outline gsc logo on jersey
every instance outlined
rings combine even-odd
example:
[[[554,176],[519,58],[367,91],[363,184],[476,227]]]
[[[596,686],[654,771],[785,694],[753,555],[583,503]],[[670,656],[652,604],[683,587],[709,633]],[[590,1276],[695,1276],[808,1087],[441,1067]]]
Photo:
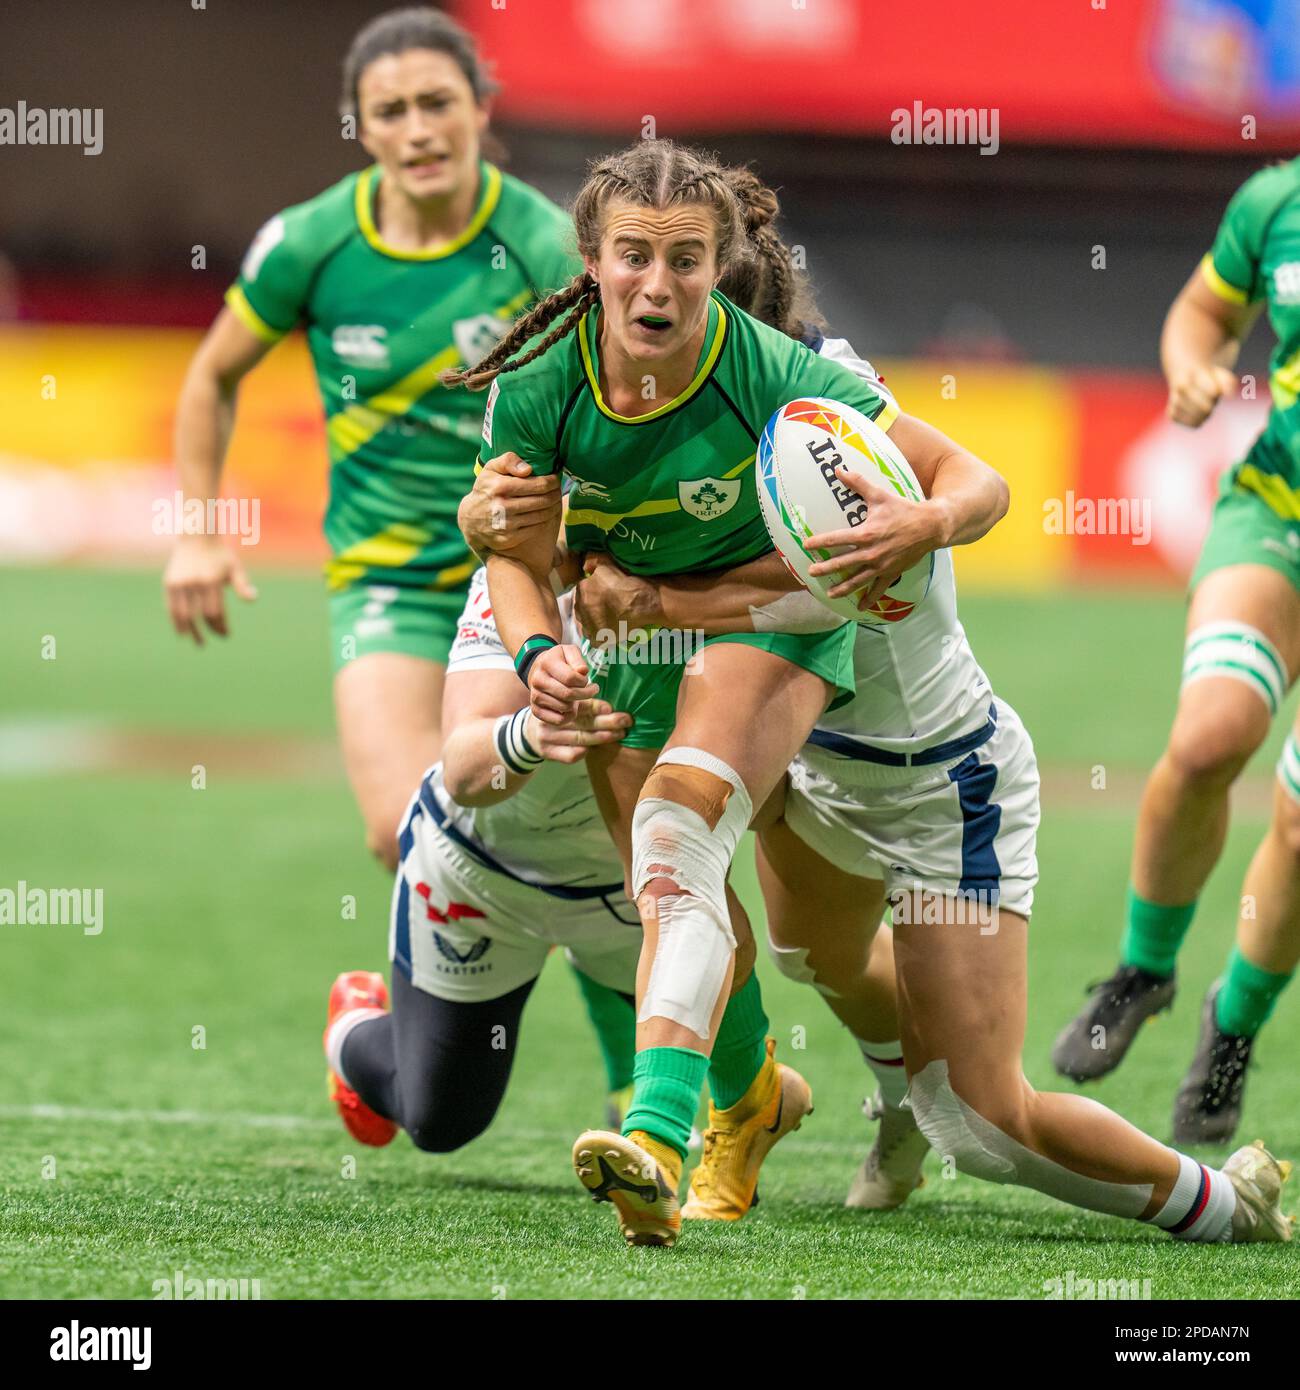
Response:
[[[1280,304],[1293,304],[1300,303],[1300,261],[1293,261],[1277,266],[1273,273],[1275,301]]]
[[[491,314],[483,314],[471,318],[455,321],[452,328],[453,342],[463,362],[467,365],[475,365],[494,348],[511,326],[511,321]]]
[[[373,368],[387,368],[390,364],[389,348],[386,342],[387,328],[381,325],[371,324],[367,325],[340,325],[335,328],[332,338],[332,349],[339,358],[354,365]]]

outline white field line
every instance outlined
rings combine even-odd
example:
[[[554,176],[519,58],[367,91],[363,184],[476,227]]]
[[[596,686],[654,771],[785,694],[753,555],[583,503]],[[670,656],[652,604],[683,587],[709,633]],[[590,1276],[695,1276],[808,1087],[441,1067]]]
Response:
[[[339,1122],[333,1119],[283,1115],[229,1112],[201,1112],[189,1110],[101,1109],[54,1104],[35,1104],[26,1106],[0,1105],[0,1119],[66,1122],[89,1122],[109,1124],[162,1124],[291,1130],[339,1128]]]
[[[53,1104],[0,1105],[0,1120],[117,1124],[164,1124],[202,1127],[294,1131],[333,1131],[344,1135],[340,1122],[334,1118],[231,1112],[203,1112],[188,1110],[103,1109]],[[521,1143],[571,1143],[573,1136],[570,1131],[559,1129],[518,1128],[505,1125],[493,1132],[493,1137]],[[811,1139],[796,1140],[799,1150],[853,1156],[858,1144]],[[874,1135],[874,1131],[864,1126],[862,1138],[863,1148]]]

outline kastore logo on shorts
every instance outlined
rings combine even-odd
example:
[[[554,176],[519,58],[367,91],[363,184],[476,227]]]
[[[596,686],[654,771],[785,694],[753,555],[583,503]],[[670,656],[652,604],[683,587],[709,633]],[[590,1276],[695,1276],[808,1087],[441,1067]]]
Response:
[[[438,967],[442,973],[461,975],[484,973],[491,969],[491,965],[481,966],[477,964],[492,945],[491,938],[483,935],[463,951],[435,928],[432,934],[437,950],[449,964]],[[443,910],[436,907],[431,902],[432,886],[422,882],[416,885],[416,893],[425,900],[427,920],[443,925],[452,925],[467,920],[486,920],[486,914],[471,905],[451,901]]]

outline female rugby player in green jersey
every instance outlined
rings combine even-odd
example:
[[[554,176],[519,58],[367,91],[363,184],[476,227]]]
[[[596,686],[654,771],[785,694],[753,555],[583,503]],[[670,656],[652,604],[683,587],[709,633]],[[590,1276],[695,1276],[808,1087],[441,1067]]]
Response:
[[[957,450],[929,477],[926,503],[903,502],[849,474],[844,481],[871,504],[867,523],[808,542],[840,554],[819,570],[879,570],[886,578],[916,562],[915,546],[935,552],[935,576],[924,606],[903,624],[856,627],[855,699],[821,720],[755,821],[770,944],[781,971],[817,987],[857,1040],[881,1088],[871,1109],[882,1121],[876,1144],[855,1178],[846,1204],[866,1208],[896,1207],[914,1190],[930,1143],[972,1176],[1033,1187],[1066,1203],[1149,1222],[1196,1242],[1288,1240],[1291,1226],[1278,1204],[1286,1168],[1254,1144],[1214,1171],[1150,1138],[1111,1112],[1075,1096],[1038,1093],[1024,1079],[1021,1058],[1026,1002],[1027,923],[1036,875],[1037,773],[1031,744],[1013,709],[995,698],[959,623],[946,536],[985,532],[1005,509],[1005,488],[986,466]],[[650,628],[697,627],[711,633],[753,631],[755,616],[798,586],[772,553],[711,574],[628,575],[605,554],[590,555],[575,601],[587,633],[626,624]],[[761,1151],[745,1135],[774,1117],[751,1112],[740,1125],[715,1105],[683,1218],[735,1219],[748,1210]],[[843,362],[881,394],[885,389],[868,363],[787,313],[788,288],[770,299],[729,273],[726,286],[821,355]],[[483,544],[533,517],[499,496],[488,518],[466,498],[460,512],[467,536]],[[583,1136],[577,1154],[597,1193],[609,1192],[610,1175],[590,1161],[621,1156],[610,1136]],[[759,265],[790,269],[783,247],[767,238]],[[894,904],[896,936],[876,929],[885,896]],[[727,171],[751,222],[759,200]],[[730,1006],[719,1029],[715,1061],[727,1035]],[[681,685],[681,671],[668,668],[664,683]],[[495,459],[491,471],[516,468],[514,460]]]
[[[493,387],[484,421],[484,457],[514,452],[540,473],[563,470],[573,482],[566,536],[571,550],[607,550],[626,568],[643,574],[718,569],[771,550],[759,510],[752,467],[759,433],[774,410],[798,395],[827,396],[849,403],[894,432],[923,482],[955,445],[919,422],[899,417],[891,401],[848,371],[745,314],[713,290],[727,265],[746,254],[745,214],[722,168],[668,142],[644,142],[596,165],[576,199],[575,221],[586,273],[528,313],[475,370],[448,378]],[[637,720],[617,754],[588,761],[594,788],[628,869],[647,935],[641,970],[636,1087],[622,1135],[584,1134],[574,1151],[579,1175],[594,1195],[614,1200],[629,1241],[671,1244],[680,1222],[676,1188],[690,1122],[706,1071],[719,1106],[737,1121],[723,1138],[747,1148],[751,1191],[763,1153],[806,1114],[811,1100],[803,1080],[765,1055],[766,1018],[753,979],[729,1001],[739,908],[726,885],[727,868],[754,806],[765,800],[824,708],[851,691],[852,633],[809,599],[809,609],[761,615],[762,631],[710,637],[679,702],[652,643],[605,650],[603,698]],[[582,652],[561,644],[549,577],[556,527],[538,527],[538,543],[487,557],[494,612],[541,719],[559,724],[595,693]],[[728,1053],[726,1070],[709,1065],[715,1042]],[[511,360],[525,343],[550,328],[530,352]],[[743,1033],[748,1047],[731,1047],[731,1033]],[[757,1146],[747,1131],[757,1127],[768,1136]]]
[[[256,236],[222,310],[190,366],[178,406],[175,451],[186,496],[215,497],[241,379],[298,323],[305,327],[325,411],[332,484],[324,531],[333,555],[327,567],[336,710],[343,753],[371,848],[391,869],[397,858],[396,830],[411,790],[440,753],[440,707],[447,656],[475,562],[456,526],[455,509],[471,480],[483,402],[438,386],[441,370],[480,358],[522,309],[570,279],[574,271],[571,224],[561,208],[482,158],[493,89],[469,35],[436,10],[411,8],[382,15],[359,32],[345,60],[343,102],[373,165],[268,221]],[[181,537],[166,568],[165,587],[173,627],[201,644],[203,627],[226,636],[225,585],[247,600],[255,594],[238,559],[215,535]]]
[[[1230,201],[1211,250],[1177,297],[1166,319],[1161,345],[1171,419],[1192,429],[1204,423],[1222,397],[1238,390],[1233,368],[1242,342],[1265,305],[1278,341],[1270,363],[1271,409],[1266,426],[1243,460],[1224,475],[1207,537],[1192,580],[1182,685],[1169,743],[1148,780],[1140,808],[1119,967],[1057,1039],[1052,1059],[1060,1072],[1082,1082],[1103,1075],[1121,1063],[1143,1020],[1170,1006],[1174,996],[1176,957],[1204,886],[1222,851],[1228,824],[1230,787],[1263,741],[1300,664],[1300,158],[1256,172]],[[1300,725],[1290,734],[1277,767],[1272,820],[1242,883],[1236,943],[1223,974],[1204,999],[1197,1051],[1174,1104],[1174,1137],[1185,1142],[1226,1141],[1238,1127],[1251,1045],[1300,959]]]

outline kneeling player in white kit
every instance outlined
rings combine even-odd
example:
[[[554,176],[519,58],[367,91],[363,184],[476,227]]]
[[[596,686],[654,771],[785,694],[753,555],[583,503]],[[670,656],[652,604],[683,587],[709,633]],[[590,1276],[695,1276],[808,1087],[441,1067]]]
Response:
[[[586,747],[621,738],[629,719],[597,701],[578,732],[551,729],[530,718],[528,696],[496,631],[482,568],[474,577],[449,659],[445,693],[443,758],[424,777],[403,819],[389,939],[393,984],[392,1011],[380,974],[348,971],[333,983],[325,1039],[333,1098],[350,1133],[363,1144],[386,1145],[402,1127],[420,1149],[447,1153],[486,1130],[503,1097],[516,1050],[522,1009],[552,947],[563,946],[574,969],[632,1001],[642,936],[637,910],[624,896],[622,865],[596,806],[582,760]],[[571,597],[561,601],[571,626]]]
[[[1027,926],[1037,872],[1038,776],[1032,745],[1013,709],[994,698],[957,617],[951,558],[937,529],[907,509],[923,508],[845,473],[873,510],[862,528],[809,539],[809,547],[844,551],[817,569],[844,574],[847,592],[869,567],[881,576],[880,588],[932,550],[936,563],[931,591],[908,620],[892,625],[861,624],[856,646],[857,700],[821,720],[790,770],[784,808],[770,802],[759,818],[759,863],[773,954],[784,972],[813,984],[853,1033],[880,1083],[881,1132],[849,1195],[850,1206],[897,1206],[918,1184],[927,1142],[973,1177],[1027,1186],[1086,1209],[1146,1220],[1192,1241],[1290,1240],[1292,1222],[1280,1210],[1280,1190],[1288,1170],[1258,1145],[1239,1149],[1221,1170],[1211,1170],[1143,1134],[1111,1111],[1079,1096],[1034,1092],[1023,1075],[1021,1059],[1026,1008]],[[608,627],[618,620],[711,632],[741,630],[795,582],[774,555],[720,575],[646,578],[629,576],[600,556],[578,589],[578,608],[585,628]],[[894,909],[893,980],[871,946],[886,898]],[[692,1188],[707,1183],[708,1148]]]

